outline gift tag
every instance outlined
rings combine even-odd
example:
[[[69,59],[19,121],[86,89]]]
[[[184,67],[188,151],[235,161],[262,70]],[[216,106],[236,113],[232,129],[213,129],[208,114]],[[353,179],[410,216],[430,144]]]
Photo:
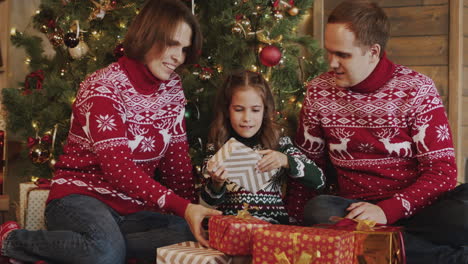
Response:
[[[255,193],[262,189],[267,184],[270,179],[278,170],[278,168],[268,172],[256,172],[256,163],[263,157],[251,148],[250,148],[233,138],[231,138],[226,142],[210,160],[220,162],[224,165],[228,173],[229,180],[244,188],[248,191]]]

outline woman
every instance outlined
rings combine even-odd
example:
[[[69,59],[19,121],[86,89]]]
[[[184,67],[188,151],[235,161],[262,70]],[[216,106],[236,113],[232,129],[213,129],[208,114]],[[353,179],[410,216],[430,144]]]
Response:
[[[1,255],[24,261],[36,261],[40,259],[52,262],[81,263],[124,263],[126,258],[139,258],[155,261],[155,248],[195,238],[204,245],[208,245],[201,232],[201,221],[206,216],[221,213],[195,204],[194,179],[189,158],[184,119],[184,107],[185,99],[179,77],[174,71],[179,65],[196,61],[202,38],[197,21],[186,6],[178,0],[153,0],[146,3],[130,27],[124,41],[126,55],[117,62],[90,75],[81,85],[72,109],[71,126],[64,152],[56,166],[56,173],[53,179],[45,213],[48,230],[32,231],[20,230],[15,222],[4,223],[0,229]],[[163,214],[155,212],[160,210],[174,214]],[[158,180],[152,179],[156,171],[159,176]]]

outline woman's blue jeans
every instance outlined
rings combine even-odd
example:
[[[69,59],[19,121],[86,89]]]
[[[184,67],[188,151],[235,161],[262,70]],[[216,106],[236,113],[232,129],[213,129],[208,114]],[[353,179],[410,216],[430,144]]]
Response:
[[[188,225],[184,219],[177,216],[145,211],[138,212],[133,214],[122,216],[100,201],[92,197],[81,195],[70,195],[63,198],[54,200],[47,205],[45,212],[46,223],[48,230],[30,231],[21,229],[12,231],[3,244],[2,252],[4,256],[8,256],[19,260],[32,262],[40,260],[44,260],[50,263],[75,263],[116,264],[125,263],[126,258],[132,258],[148,260],[155,262],[156,248],[184,241],[195,240]]]
[[[434,263],[446,264],[453,263],[468,264],[468,184],[462,184],[453,190],[447,193],[437,202],[423,209],[411,218],[399,220],[395,225],[404,227],[403,237],[404,236],[408,264],[417,263],[425,264]],[[347,213],[346,208],[352,203],[359,202],[359,200],[348,199],[341,197],[329,195],[319,195],[308,202],[305,207],[304,218],[304,222],[308,225],[323,223],[330,223],[328,219],[332,216],[344,217]]]

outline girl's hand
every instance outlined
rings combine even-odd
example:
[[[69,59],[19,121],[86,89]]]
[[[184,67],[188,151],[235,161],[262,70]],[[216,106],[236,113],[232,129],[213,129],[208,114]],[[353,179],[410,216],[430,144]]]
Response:
[[[287,155],[284,154],[280,152],[267,149],[268,150],[261,150],[256,152],[264,156],[262,158],[257,164],[257,167],[260,172],[265,172],[270,171],[274,169],[278,169],[282,167],[287,168],[289,168],[289,164],[288,162]]]
[[[228,174],[228,173],[223,165],[215,161],[209,161],[206,168],[208,173],[210,176],[213,184],[216,190],[220,190],[227,178]]]

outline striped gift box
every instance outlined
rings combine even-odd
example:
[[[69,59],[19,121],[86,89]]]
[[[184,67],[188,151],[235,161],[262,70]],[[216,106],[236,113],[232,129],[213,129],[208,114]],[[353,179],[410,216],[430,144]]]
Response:
[[[233,264],[232,257],[228,256],[221,252],[217,250],[209,248],[205,248],[197,242],[189,241],[163,247],[157,249],[157,258],[156,263],[159,264]]]
[[[267,172],[260,173],[256,171],[256,163],[263,157],[251,148],[250,148],[233,138],[231,138],[222,146],[210,160],[221,162],[225,167],[228,173],[229,180],[244,188],[248,191],[255,193],[262,189],[267,184],[270,179],[277,171],[277,169]]]

